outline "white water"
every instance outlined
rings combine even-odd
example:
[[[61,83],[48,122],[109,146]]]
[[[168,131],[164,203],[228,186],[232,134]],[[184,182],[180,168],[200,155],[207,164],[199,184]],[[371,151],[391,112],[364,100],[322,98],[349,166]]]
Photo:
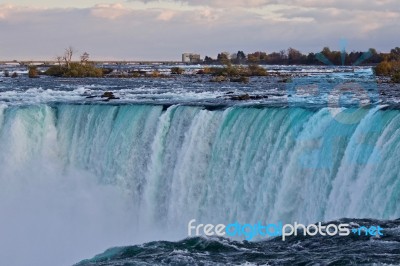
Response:
[[[390,219],[400,217],[400,181],[398,160],[400,156],[400,111],[365,110],[359,124],[347,124],[334,119],[328,109],[313,111],[301,109],[256,108],[232,108],[222,111],[209,111],[194,107],[173,106],[164,111],[161,106],[129,105],[122,106],[100,105],[64,105],[52,107],[45,105],[26,107],[0,107],[0,265],[67,265],[89,257],[109,247],[133,244],[151,240],[185,238],[188,220],[195,219],[199,222],[210,223],[298,221],[304,223],[330,220],[344,217]]]

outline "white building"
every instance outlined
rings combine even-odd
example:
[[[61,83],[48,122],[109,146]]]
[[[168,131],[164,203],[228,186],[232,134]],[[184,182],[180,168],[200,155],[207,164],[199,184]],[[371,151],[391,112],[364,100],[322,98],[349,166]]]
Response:
[[[201,61],[200,56],[200,54],[190,53],[183,53],[182,56],[182,62],[187,63],[197,63]]]

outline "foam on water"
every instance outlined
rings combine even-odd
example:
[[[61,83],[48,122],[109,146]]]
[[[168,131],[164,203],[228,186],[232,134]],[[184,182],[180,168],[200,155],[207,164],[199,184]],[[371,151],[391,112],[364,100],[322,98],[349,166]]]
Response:
[[[220,83],[210,82],[211,77],[207,75],[188,75],[172,76],[168,78],[154,79],[149,78],[123,79],[106,78],[102,79],[74,79],[43,77],[36,79],[30,79],[23,75],[16,79],[0,77],[0,101],[11,105],[21,105],[56,102],[97,103],[105,101],[100,96],[106,91],[111,91],[120,99],[111,101],[118,104],[125,103],[138,103],[151,104],[155,103],[166,104],[213,105],[222,105],[229,106],[241,104],[260,104],[272,106],[285,105],[289,101],[303,106],[308,105],[326,106],[327,95],[336,84],[356,83],[365,85],[368,91],[373,84],[376,91],[376,80],[370,67],[318,67],[296,66],[266,66],[267,70],[274,74],[285,75],[290,74],[292,80],[283,82],[284,77],[280,76],[274,77],[251,77],[251,83],[243,84],[232,82]],[[313,84],[318,86],[320,94],[305,98],[301,95],[294,95],[289,92],[290,87],[299,83]],[[249,100],[244,103],[230,100],[229,95],[242,95],[246,94],[263,97],[259,99]],[[381,98],[384,103],[396,103],[398,97],[390,97],[389,95]],[[354,99],[350,97],[342,97],[343,103],[354,104]],[[161,68],[168,70],[168,65]],[[132,65],[126,68],[131,69]]]

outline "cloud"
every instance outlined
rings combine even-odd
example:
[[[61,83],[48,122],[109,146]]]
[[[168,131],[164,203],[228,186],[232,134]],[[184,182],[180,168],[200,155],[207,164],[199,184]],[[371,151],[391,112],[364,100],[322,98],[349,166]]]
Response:
[[[158,20],[167,21],[171,20],[171,19],[175,16],[176,12],[169,10],[164,10],[166,11],[162,11],[157,17]]]
[[[16,12],[20,12],[27,11],[27,8],[17,6],[10,4],[0,4],[0,20],[5,20],[9,18],[10,16],[11,15]]]
[[[319,0],[232,0],[228,1],[224,0],[126,0],[126,2],[140,2],[148,4],[153,3],[177,3],[186,4],[190,6],[198,6],[229,9],[234,8],[246,8],[244,9],[265,7],[273,5],[277,5],[302,8],[332,8],[352,10],[383,10],[381,11],[390,10],[395,10],[399,11],[400,6],[398,4],[398,0],[378,0],[374,1],[364,0],[354,0],[350,1],[346,0],[327,0],[323,1]]]
[[[112,20],[129,14],[132,13],[132,10],[126,7],[119,3],[115,3],[117,4],[99,4],[92,8],[90,12],[93,16],[101,18],[104,18]]]
[[[345,1],[338,0],[338,6],[330,7],[333,3],[326,1],[326,6],[317,8],[318,2],[309,0],[302,1],[288,0],[284,6],[281,1],[249,1],[255,8],[247,8],[242,5],[244,1],[229,2],[236,8],[223,7],[222,1],[191,1],[191,7],[184,6],[180,9],[178,4],[162,5],[137,6],[134,2],[121,4],[116,3],[96,5],[89,8],[38,8],[34,9],[9,5],[0,5],[0,31],[8,36],[0,41],[0,59],[51,59],[62,52],[65,47],[72,45],[81,52],[86,51],[90,53],[93,59],[111,58],[123,60],[179,60],[182,51],[191,51],[213,56],[222,51],[234,52],[241,50],[248,52],[262,50],[270,52],[293,47],[305,52],[318,51],[325,46],[337,48],[340,38],[348,38],[349,49],[362,50],[374,47],[384,52],[399,44],[395,33],[400,26],[400,12],[395,9],[387,11],[383,6],[392,5],[393,1],[377,1],[380,6],[374,2],[370,9],[344,9],[339,5],[346,5]]]
[[[222,0],[189,0],[185,3],[187,3],[190,5],[206,6],[223,8],[240,7],[248,8],[264,6],[270,3],[269,2],[268,0],[232,0],[228,1]]]

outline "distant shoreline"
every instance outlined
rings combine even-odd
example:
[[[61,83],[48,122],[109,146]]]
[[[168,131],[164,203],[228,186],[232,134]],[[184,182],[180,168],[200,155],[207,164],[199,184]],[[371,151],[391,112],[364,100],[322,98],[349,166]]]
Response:
[[[90,61],[94,64],[99,65],[175,65],[186,66],[209,65],[219,65],[223,66],[223,63],[214,63],[212,64],[204,62],[194,63],[186,63],[179,61]],[[32,60],[23,60],[21,61],[15,60],[11,61],[0,61],[0,66],[29,66],[33,65],[46,67],[58,65],[58,62],[54,61],[40,60],[30,61]],[[257,63],[257,65],[266,66],[323,66],[330,67],[322,63],[318,64],[273,64]],[[356,66],[363,66],[367,67],[370,66],[372,67],[378,65],[375,63],[367,63],[365,64],[361,64]],[[232,64],[235,65],[248,65],[248,63],[244,63],[242,64]],[[332,67],[339,67],[342,65],[332,65]],[[74,63],[78,63],[81,61],[71,61]],[[348,67],[352,65],[343,65]]]

